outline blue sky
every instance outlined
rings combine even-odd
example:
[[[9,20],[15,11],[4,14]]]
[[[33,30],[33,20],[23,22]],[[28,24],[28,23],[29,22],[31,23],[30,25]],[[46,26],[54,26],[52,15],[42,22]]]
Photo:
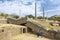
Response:
[[[34,15],[34,11],[35,7],[34,9],[35,5],[35,1],[37,4],[37,14],[38,16],[42,16],[42,7],[44,7],[45,12],[45,16],[49,17],[55,15],[60,15],[60,0],[0,0],[0,12],[2,12],[12,14],[16,14],[22,16],[29,15],[30,14]]]

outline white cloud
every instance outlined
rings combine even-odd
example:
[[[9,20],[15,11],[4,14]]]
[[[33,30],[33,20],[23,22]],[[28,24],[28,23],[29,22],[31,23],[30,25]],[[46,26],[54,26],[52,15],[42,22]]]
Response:
[[[16,0],[14,1],[5,1],[3,4],[0,0],[0,10],[1,12],[10,13],[17,13],[15,14],[19,15],[19,11],[21,11],[21,16],[24,16],[30,14],[34,15],[35,11],[34,13],[35,9],[34,11],[35,7],[35,3],[34,5],[35,1],[36,0]],[[41,3],[45,3],[45,1],[43,0],[39,1],[37,3],[37,10],[38,16],[41,15],[42,15],[42,11],[40,11],[41,9]],[[44,12],[49,13],[57,13],[55,14],[60,13],[59,10],[60,12],[60,6],[59,6],[54,9],[48,10]],[[60,2],[59,0],[49,0],[51,1],[53,5],[58,5]],[[24,5],[27,4],[29,2],[33,3],[31,4],[33,5]]]
[[[48,16],[49,17],[55,15],[60,15],[60,6],[59,6],[54,9],[49,10],[45,11],[47,17]]]
[[[21,3],[17,3],[17,1],[10,2],[6,1],[4,3],[0,4],[0,11],[7,13],[15,13],[19,15],[19,11],[21,10],[21,17],[22,15],[25,16],[23,15],[34,14],[35,12],[34,13],[35,9],[34,11],[35,7],[35,2],[31,0],[22,0],[22,2],[26,4],[27,2],[31,2],[33,4],[28,6],[23,4],[20,2]],[[38,10],[38,9],[37,8],[37,10]]]
[[[56,4],[60,4],[60,0],[50,0],[52,3],[56,5]]]
[[[21,3],[18,4],[16,1],[11,2],[5,1],[4,3],[0,4],[0,11],[7,13],[15,13],[19,15],[19,10],[21,10],[21,14],[23,15],[24,14],[28,14],[26,15],[30,14],[33,14],[34,12],[34,3],[32,3],[32,5],[27,6]]]

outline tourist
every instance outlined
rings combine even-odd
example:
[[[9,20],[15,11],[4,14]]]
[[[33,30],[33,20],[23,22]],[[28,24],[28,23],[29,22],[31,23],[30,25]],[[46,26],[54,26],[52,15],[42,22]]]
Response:
[[[41,30],[40,29],[39,34],[42,38],[44,36],[44,32]]]
[[[44,36],[44,32],[42,30],[38,30],[37,33],[37,37],[41,36],[42,38]]]

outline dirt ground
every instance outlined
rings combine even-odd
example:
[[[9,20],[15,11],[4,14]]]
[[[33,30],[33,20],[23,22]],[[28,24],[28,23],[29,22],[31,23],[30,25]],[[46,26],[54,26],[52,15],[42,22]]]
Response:
[[[53,39],[49,39],[44,37],[41,38],[41,36],[37,37],[38,36],[33,34],[27,33],[23,34],[20,34],[16,36],[15,36],[10,40],[51,40]]]

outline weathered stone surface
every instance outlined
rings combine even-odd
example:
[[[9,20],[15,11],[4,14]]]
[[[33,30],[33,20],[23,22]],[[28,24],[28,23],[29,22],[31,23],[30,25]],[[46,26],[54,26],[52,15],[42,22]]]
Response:
[[[0,40],[9,40],[14,36],[21,34],[23,32],[22,28],[25,29],[23,28],[27,29],[25,28],[27,27],[18,25],[8,24],[3,24],[5,25],[0,25]]]
[[[8,18],[7,21],[8,23],[13,24],[22,24],[26,23],[27,18],[26,20],[26,18],[16,19],[12,18]]]
[[[7,19],[0,19],[0,23],[5,24],[7,24]]]

